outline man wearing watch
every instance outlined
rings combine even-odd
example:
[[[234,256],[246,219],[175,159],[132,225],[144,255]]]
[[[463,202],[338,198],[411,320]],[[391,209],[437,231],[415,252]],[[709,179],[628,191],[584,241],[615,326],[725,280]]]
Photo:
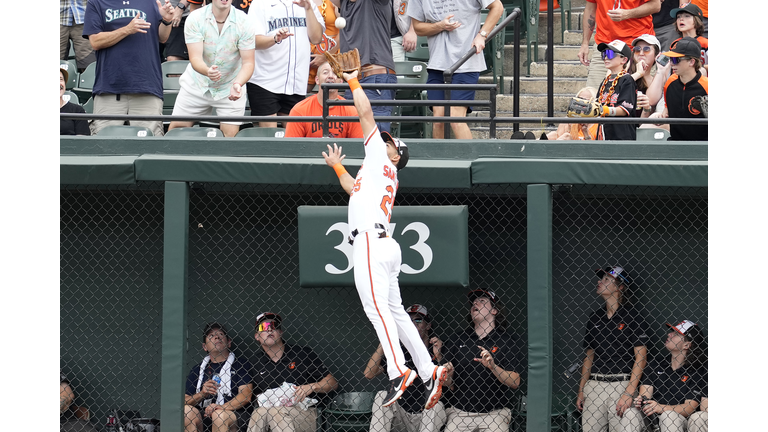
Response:
[[[479,80],[479,73],[487,69],[483,54],[487,37],[502,15],[504,8],[501,0],[410,0],[407,13],[412,19],[413,28],[418,36],[427,36],[429,49],[428,84],[444,84],[443,72],[457,62],[466,53],[474,47],[476,53],[453,74],[452,84],[477,84]],[[466,123],[451,123],[451,129],[456,139],[472,139],[471,131]],[[450,100],[474,100],[475,91],[452,90]],[[464,117],[472,110],[467,106],[451,106],[449,117]],[[445,92],[441,90],[427,90],[428,100],[446,100]],[[433,138],[444,138],[444,123],[435,123],[433,127]],[[444,106],[431,106],[435,117],[445,116]],[[480,21],[482,9],[488,9],[489,13],[485,22],[481,28]]]

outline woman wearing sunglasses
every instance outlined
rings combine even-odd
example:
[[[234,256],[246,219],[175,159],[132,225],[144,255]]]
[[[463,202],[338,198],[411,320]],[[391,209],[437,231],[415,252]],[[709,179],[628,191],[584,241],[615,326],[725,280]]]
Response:
[[[607,44],[603,42],[597,46],[606,67],[610,73],[603,81],[598,90],[597,98],[603,109],[602,117],[623,117],[633,115],[637,101],[636,86],[634,79],[627,72],[626,68],[631,56],[631,51],[629,46],[621,40],[615,40]],[[598,129],[598,139],[613,140],[636,140],[636,124],[602,124]]]
[[[636,117],[647,117],[654,111],[661,97],[661,89],[654,93],[652,99],[648,93],[654,79],[654,75],[652,71],[655,61],[661,50],[661,46],[659,41],[654,35],[644,34],[633,40],[632,45],[632,51],[633,57],[629,64],[629,72],[635,81],[638,93],[636,110],[631,114]],[[655,73],[658,74],[658,67]]]
[[[670,329],[665,344],[668,354],[650,361],[643,378],[638,397],[634,401],[634,406],[642,411],[648,420],[659,425],[661,432],[682,432],[686,430],[687,418],[691,416],[700,404],[703,389],[706,385],[704,338],[698,326],[690,320],[685,320],[674,326],[667,324]]]

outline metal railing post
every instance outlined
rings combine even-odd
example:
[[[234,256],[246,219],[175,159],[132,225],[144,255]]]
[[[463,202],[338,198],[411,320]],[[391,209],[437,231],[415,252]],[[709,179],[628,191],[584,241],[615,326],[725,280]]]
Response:
[[[323,108],[322,113],[323,121],[322,119],[323,137],[330,137],[329,125],[328,123],[329,109],[327,95],[327,90],[325,90],[323,94],[324,95],[323,100]],[[324,88],[324,83],[321,87],[321,92]]]

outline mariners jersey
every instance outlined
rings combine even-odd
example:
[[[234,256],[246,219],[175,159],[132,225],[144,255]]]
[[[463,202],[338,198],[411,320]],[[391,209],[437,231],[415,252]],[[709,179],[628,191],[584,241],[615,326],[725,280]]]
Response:
[[[275,94],[298,95],[306,95],[311,49],[309,40],[306,13],[304,8],[294,4],[291,0],[260,0],[252,3],[247,16],[254,22],[256,29],[256,35],[264,35],[272,37],[282,28],[287,28],[294,35],[269,48],[255,51],[255,62],[256,66],[249,82],[257,85]],[[312,11],[325,32],[325,23],[316,4],[312,2]]]
[[[390,160],[387,153],[387,143],[382,139],[379,129],[375,128],[365,140],[365,151],[366,155],[356,177],[351,193],[348,209],[348,222],[350,234],[356,230],[361,232],[375,228],[377,223],[389,230],[389,222],[398,186],[397,169]]]

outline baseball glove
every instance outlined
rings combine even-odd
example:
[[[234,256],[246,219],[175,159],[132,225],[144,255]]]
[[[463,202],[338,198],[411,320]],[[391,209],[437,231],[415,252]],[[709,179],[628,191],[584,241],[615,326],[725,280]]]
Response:
[[[570,102],[566,114],[567,117],[599,117],[602,113],[602,106],[597,102],[575,97],[573,97]]]
[[[326,51],[324,53],[334,72],[339,78],[343,78],[342,73],[351,73],[356,70],[358,71],[358,76],[361,77],[361,63],[359,53],[357,47],[355,49],[344,53],[332,54]]]

